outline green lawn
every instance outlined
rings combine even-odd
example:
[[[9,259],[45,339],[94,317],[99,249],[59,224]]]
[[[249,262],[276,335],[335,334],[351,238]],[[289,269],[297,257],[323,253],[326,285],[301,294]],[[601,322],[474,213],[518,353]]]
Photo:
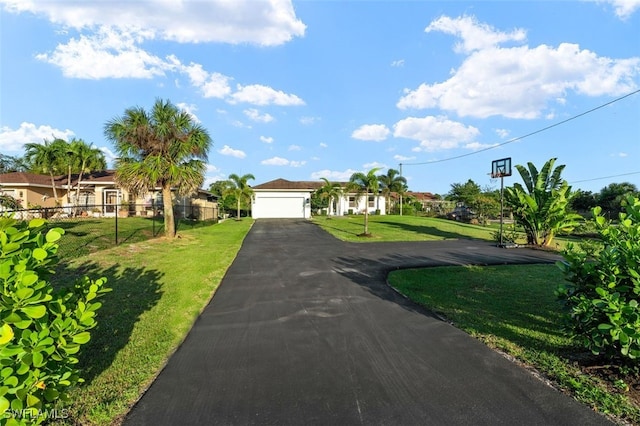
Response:
[[[67,236],[60,243],[59,253],[61,257],[78,257],[116,246],[116,218],[73,218],[69,219],[55,220],[50,221],[51,226],[64,228]],[[124,244],[145,241],[164,234],[164,224],[162,218],[129,217],[117,219],[117,244]],[[199,226],[204,222],[180,221],[178,227],[179,231],[192,228],[196,222]]]
[[[465,238],[488,240],[493,240],[494,228],[467,224],[445,219],[425,217],[389,215],[369,215],[369,231],[373,236],[364,238],[359,236],[364,231],[364,215],[355,215],[353,216],[341,216],[333,217],[317,216],[313,218],[314,222],[341,240],[353,242],[398,241],[430,241]]]
[[[350,216],[314,216],[312,221],[342,241],[357,242],[410,241],[432,241],[452,239],[477,239],[496,242],[500,224],[494,223],[487,226],[467,224],[446,219],[420,216],[376,215],[369,215],[369,232],[371,236],[366,237],[360,236],[364,230],[364,215],[354,215]],[[581,238],[569,237],[556,237],[549,248],[555,250],[563,250],[569,242],[578,243]],[[517,243],[522,245],[526,244],[526,236],[521,230],[517,230]],[[512,231],[513,226],[509,224],[503,224],[503,236]]]
[[[572,361],[576,356],[585,357],[583,351],[573,345],[568,335],[561,330],[562,317],[561,308],[554,295],[554,290],[564,279],[556,265],[523,265],[521,266],[470,267],[445,267],[396,271],[389,274],[389,283],[412,300],[438,313],[449,320],[457,327],[480,339],[490,346],[501,350],[532,366],[555,382],[557,386],[598,411],[612,414],[634,424],[640,424],[640,407],[634,404],[621,392],[612,391],[615,386],[624,387],[622,382],[605,382],[596,375],[597,369],[587,373]]]
[[[199,314],[209,301],[227,269],[234,259],[253,221],[246,219],[242,221],[228,221],[215,225],[181,231],[178,239],[170,242],[162,238],[121,246],[76,259],[60,267],[57,273],[57,285],[64,285],[80,274],[87,274],[93,277],[106,276],[113,291],[101,298],[103,306],[98,312],[98,326],[92,333],[92,339],[82,354],[80,364],[86,382],[72,392],[69,424],[100,425],[117,423],[153,379],[160,369],[183,339]]]

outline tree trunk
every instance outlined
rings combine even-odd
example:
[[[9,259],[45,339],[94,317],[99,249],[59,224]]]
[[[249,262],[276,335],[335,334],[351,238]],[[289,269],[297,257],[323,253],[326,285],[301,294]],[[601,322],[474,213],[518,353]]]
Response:
[[[171,188],[169,184],[164,184],[162,190],[163,197],[164,215],[164,221],[165,235],[170,238],[175,238],[176,234],[175,220],[174,218],[172,198]]]
[[[238,197],[237,200],[237,215],[236,220],[240,220],[241,219],[240,216],[240,197]]]
[[[50,176],[51,180],[52,188],[54,196],[55,205],[57,206],[58,205],[58,201],[57,190],[56,190],[54,178],[53,173],[50,172]]]
[[[77,205],[79,201],[80,187],[80,183],[83,176],[83,172],[85,168],[86,165],[84,161],[83,162],[80,169],[77,185],[76,192],[76,205]]]
[[[70,188],[71,188],[71,175],[72,169],[71,171],[71,166],[68,167],[67,186],[67,204],[70,204],[71,202],[71,192],[72,192]]]
[[[367,235],[368,235],[368,215],[369,217],[368,211],[369,207],[368,206],[368,191],[366,192],[365,205],[365,215],[364,234]]]

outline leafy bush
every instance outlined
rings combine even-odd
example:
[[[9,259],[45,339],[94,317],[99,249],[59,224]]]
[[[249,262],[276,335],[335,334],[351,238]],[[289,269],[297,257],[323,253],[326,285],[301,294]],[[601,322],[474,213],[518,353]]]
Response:
[[[47,230],[45,219],[34,219],[28,223],[7,217],[0,217],[0,355],[0,424],[12,425],[39,424],[50,418],[63,415],[59,410],[60,402],[66,401],[66,392],[70,386],[82,381],[74,365],[78,362],[77,355],[81,346],[90,340],[89,330],[97,325],[95,318],[96,312],[102,305],[94,300],[109,290],[104,287],[106,279],[102,278],[94,281],[86,277],[78,281],[70,288],[55,292],[48,279],[58,261],[57,254],[58,242],[65,230],[58,228]]]
[[[616,226],[611,225],[602,214],[602,210],[599,206],[593,210],[596,227],[603,244],[591,253],[570,246],[564,254],[565,262],[558,262],[558,266],[564,273],[569,285],[561,285],[556,293],[569,309],[569,329],[580,343],[597,355],[603,355],[610,358],[621,357],[628,360],[639,360],[640,354],[640,199],[629,196],[623,203],[626,213],[620,213],[620,223]]]

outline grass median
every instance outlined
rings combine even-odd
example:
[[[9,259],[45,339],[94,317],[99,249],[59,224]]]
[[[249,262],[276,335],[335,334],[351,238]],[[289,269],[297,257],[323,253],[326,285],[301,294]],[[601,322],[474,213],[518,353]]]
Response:
[[[83,350],[79,364],[86,382],[72,391],[67,423],[89,425],[118,424],[131,406],[149,385],[174,351],[183,340],[197,317],[210,300],[237,253],[253,221],[246,219],[241,221],[228,221],[215,225],[180,232],[178,240],[170,241],[162,238],[121,246],[66,262],[60,266],[56,279],[59,285],[70,282],[75,276],[89,275],[93,277],[107,276],[111,292],[101,299],[103,306],[98,312],[98,326],[92,333],[92,339]]]
[[[584,358],[589,359],[589,354],[574,345],[568,334],[562,331],[562,310],[554,294],[555,287],[564,280],[561,272],[553,265],[513,265],[515,266],[467,267],[444,267],[395,271],[389,275],[389,284],[414,301],[440,314],[459,328],[489,345],[514,357],[526,365],[534,368],[553,382],[555,386],[598,411],[611,414],[622,423],[640,424],[640,406],[638,402],[637,377],[603,377],[601,370],[585,365]]]

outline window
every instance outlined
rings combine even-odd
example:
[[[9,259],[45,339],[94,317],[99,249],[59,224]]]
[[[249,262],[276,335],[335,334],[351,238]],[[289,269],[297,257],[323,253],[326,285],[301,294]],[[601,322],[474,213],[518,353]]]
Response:
[[[368,199],[368,207],[370,207],[370,208],[375,206],[374,199],[376,197],[372,196],[369,196]]]
[[[349,196],[349,207],[354,208],[352,207],[356,207],[356,197],[354,196]]]

